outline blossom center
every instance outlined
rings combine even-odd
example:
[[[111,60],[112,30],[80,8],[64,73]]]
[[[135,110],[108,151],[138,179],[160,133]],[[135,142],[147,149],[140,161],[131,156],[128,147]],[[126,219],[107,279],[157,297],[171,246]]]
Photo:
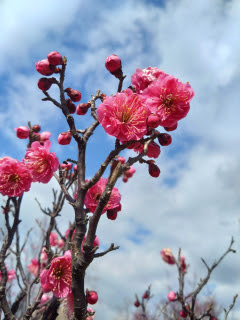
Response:
[[[164,105],[170,108],[172,105],[174,101],[174,98],[172,94],[170,94],[166,96],[163,102]]]
[[[17,174],[14,174],[10,176],[9,180],[12,182],[17,182],[21,179],[20,178]]]
[[[56,278],[60,279],[62,277],[63,273],[63,269],[60,265],[55,271],[54,276],[55,274]]]

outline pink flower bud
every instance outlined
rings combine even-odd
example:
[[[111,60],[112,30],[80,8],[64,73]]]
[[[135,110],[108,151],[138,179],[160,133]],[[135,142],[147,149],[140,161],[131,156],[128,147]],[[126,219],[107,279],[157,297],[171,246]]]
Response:
[[[125,183],[129,182],[128,181],[128,178],[124,175],[123,179],[121,180]]]
[[[178,123],[176,123],[176,124],[170,127],[165,127],[163,128],[167,131],[173,131],[177,129]]]
[[[170,291],[167,296],[169,301],[171,302],[176,300],[176,296],[175,292],[171,291]]]
[[[143,294],[143,299],[148,299],[150,296],[150,292],[148,290],[144,292],[146,293]]]
[[[40,125],[34,125],[32,128],[33,132],[38,133],[41,129]]]
[[[64,244],[64,240],[63,239],[59,239],[58,242],[58,246],[59,248],[63,248]]]
[[[51,85],[53,84],[53,80],[52,79],[54,78],[40,78],[38,81],[38,85],[39,89],[43,91],[48,91],[46,90],[50,89]]]
[[[66,169],[67,171],[70,170],[71,170],[72,166],[72,164],[68,162],[66,163],[62,163],[61,166],[62,169]]]
[[[69,111],[69,113],[74,114],[76,110],[76,106],[75,105],[71,100],[72,99],[66,99],[66,104]]]
[[[65,90],[67,94],[73,102],[77,102],[81,100],[81,94],[78,90],[74,90],[70,88],[68,88]]]
[[[44,293],[41,298],[40,303],[41,304],[43,304],[52,298],[50,297],[46,294]]]
[[[86,298],[87,302],[90,304],[95,304],[98,300],[98,295],[96,291],[87,291]]]
[[[77,105],[76,113],[79,115],[85,115],[87,112],[90,106],[90,104],[86,103],[81,103]]]
[[[14,129],[16,132],[16,136],[20,139],[25,139],[29,137],[30,130],[29,128],[25,126],[22,126]]]
[[[172,140],[172,139],[171,135],[170,135],[166,133],[161,133],[160,135],[159,133],[158,140],[160,144],[160,145],[165,146],[167,146],[171,144]]]
[[[77,171],[77,165],[74,165],[74,171]]]
[[[131,167],[125,172],[125,176],[128,178],[131,178],[136,171],[136,170],[133,166],[129,166]]]
[[[151,128],[157,128],[159,125],[159,117],[157,115],[153,114],[151,114],[147,119],[147,125]]]
[[[181,317],[186,318],[188,314],[185,310],[181,310],[180,313],[179,313]]]
[[[160,174],[160,170],[158,166],[151,162],[150,161],[148,169],[149,173],[152,177],[158,177]]]
[[[105,66],[108,71],[112,73],[114,73],[120,69],[121,67],[121,60],[117,55],[113,54],[109,56],[108,56],[105,61]]]
[[[66,145],[70,144],[72,137],[71,133],[69,132],[62,132],[58,137],[58,143],[61,145]]]
[[[124,164],[125,162],[125,158],[120,156],[118,156],[117,159],[120,163],[121,161],[121,164]]]
[[[175,264],[175,259],[170,249],[169,248],[165,248],[163,249],[162,249],[160,253],[162,257],[163,260],[167,263],[171,265]]]
[[[58,237],[56,233],[51,232],[49,239],[50,245],[53,246],[57,246],[58,244]]]
[[[45,60],[38,61],[36,64],[36,70],[41,74],[45,76],[49,76],[53,74],[53,69],[52,71],[51,66],[48,60],[49,59],[43,59]]]
[[[50,52],[47,56],[48,60],[50,64],[56,66],[54,65],[58,65],[62,64],[63,60],[62,61],[62,56],[56,51],[52,51],[54,52]]]

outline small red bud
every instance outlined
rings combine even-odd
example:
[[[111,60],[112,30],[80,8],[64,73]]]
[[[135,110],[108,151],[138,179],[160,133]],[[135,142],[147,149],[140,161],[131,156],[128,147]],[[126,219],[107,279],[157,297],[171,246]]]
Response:
[[[81,103],[77,106],[76,113],[79,115],[85,115],[87,112],[90,106],[90,104],[88,103]]]
[[[70,144],[72,137],[71,133],[69,132],[62,132],[58,137],[58,143],[61,145],[66,145]]]
[[[108,56],[105,61],[105,66],[107,70],[111,73],[115,73],[117,71],[121,68],[121,60],[117,55],[113,54],[109,56]]]
[[[165,127],[163,128],[167,131],[173,131],[177,129],[178,123],[176,123],[176,124],[170,127]]]
[[[149,291],[148,290],[144,292],[146,293],[143,294],[143,299],[148,299],[149,297]]]
[[[56,51],[52,51],[54,52],[50,52],[47,56],[48,60],[50,64],[56,66],[54,65],[58,65],[62,64],[63,60],[62,61],[62,56]]]
[[[66,103],[68,110],[70,114],[74,114],[76,110],[76,106],[75,105],[71,100],[72,99],[66,99]]]
[[[176,293],[174,291],[170,291],[167,296],[169,301],[171,302],[176,300]]]
[[[87,291],[86,298],[88,303],[91,304],[95,304],[98,300],[98,295],[96,291]]]
[[[149,166],[148,171],[149,169],[149,174],[153,177],[158,177],[160,174],[160,170],[158,166],[153,163],[150,163]]]
[[[16,136],[20,139],[25,139],[29,137],[30,130],[29,128],[25,126],[20,126],[22,127],[18,127],[14,129],[16,132]]]
[[[81,94],[78,90],[74,90],[70,88],[68,88],[65,90],[67,94],[73,102],[79,102],[81,99]]]
[[[157,128],[159,125],[159,117],[157,115],[153,114],[151,114],[147,119],[147,125],[151,128]]]
[[[33,132],[37,133],[40,132],[41,128],[40,125],[34,125],[32,128]]]
[[[117,216],[117,210],[113,209],[109,209],[108,211],[107,209],[107,218],[111,220],[116,220]]]
[[[160,145],[165,146],[167,146],[171,144],[172,140],[172,139],[171,135],[170,135],[166,133],[160,133],[158,136],[158,140],[160,144]]]
[[[139,307],[140,306],[140,302],[138,300],[134,302],[135,307]]]
[[[40,78],[38,81],[38,85],[39,89],[43,91],[47,91],[49,88],[50,90],[50,88],[53,83],[53,82],[52,78]]]
[[[129,182],[128,181],[128,177],[124,175],[123,179],[121,180],[125,183]]]
[[[44,60],[39,61],[35,64],[36,66],[36,70],[41,74],[45,76],[49,76],[53,74],[53,71],[49,62],[48,59],[44,59]]]
[[[186,318],[188,314],[185,310],[181,310],[180,313],[179,313],[181,317]]]

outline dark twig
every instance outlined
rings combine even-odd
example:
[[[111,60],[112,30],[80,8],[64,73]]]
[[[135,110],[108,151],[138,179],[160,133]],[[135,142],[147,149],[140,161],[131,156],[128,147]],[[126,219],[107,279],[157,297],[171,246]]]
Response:
[[[112,243],[108,249],[102,252],[94,254],[94,258],[102,257],[103,256],[112,251],[116,250],[120,248],[120,246],[116,246],[116,248],[113,243]]]

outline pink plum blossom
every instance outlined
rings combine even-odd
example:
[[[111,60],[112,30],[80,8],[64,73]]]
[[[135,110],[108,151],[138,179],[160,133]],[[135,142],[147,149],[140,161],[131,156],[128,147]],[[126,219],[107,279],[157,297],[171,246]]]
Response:
[[[32,273],[34,276],[35,277],[37,276],[39,268],[38,260],[39,259],[36,258],[32,259],[30,264],[28,265],[27,266],[28,269],[30,273]]]
[[[10,282],[16,278],[16,273],[14,269],[10,270],[7,270],[7,281]],[[1,274],[1,270],[0,272],[0,282],[2,278]]]
[[[41,253],[40,257],[40,261],[42,266],[46,266],[46,265],[48,261],[48,256],[45,250],[47,248],[43,247]]]
[[[190,102],[194,95],[194,93],[189,83],[182,83],[172,76],[168,75],[155,81],[140,95],[139,95],[142,100],[144,105],[148,107],[150,111],[158,116],[160,120],[159,125],[166,127],[170,127],[175,125],[177,121],[185,117],[189,111],[190,107]]]
[[[24,139],[28,138],[30,133],[30,129],[29,128],[25,126],[20,126],[22,127],[18,127],[14,129],[16,132],[16,136],[20,139]]]
[[[51,143],[49,140],[45,141],[43,146],[37,141],[33,142],[31,146],[27,151],[25,157],[23,160],[26,164],[32,175],[33,179],[34,182],[39,181],[37,182],[48,183],[52,177],[54,172],[58,169],[59,163],[57,156],[56,158],[56,153],[50,152],[50,149]]]
[[[12,197],[17,197],[21,196],[24,192],[29,191],[32,181],[31,173],[24,163],[9,157],[4,157],[0,159],[0,194],[5,195]]]
[[[47,140],[49,140],[50,136],[51,136],[51,132],[47,131],[43,131],[45,132],[40,133],[40,141],[43,142]]]
[[[45,269],[41,272],[40,276],[40,280],[43,292],[46,293],[52,291],[55,297],[60,298],[65,298],[71,291],[71,285],[72,279],[71,270],[72,266],[71,255],[67,250],[64,255],[60,257],[54,258],[51,263],[50,269]]]
[[[97,112],[99,121],[108,135],[114,136],[121,141],[124,142],[131,140],[138,140],[142,138],[147,131],[146,119],[150,113],[147,107],[143,106],[139,97],[135,94],[129,89],[121,93],[118,93],[114,96],[109,96],[105,98],[102,104],[101,103],[97,109]]]
[[[155,67],[154,68],[150,67],[143,69],[137,68],[135,73],[131,76],[131,81],[133,85],[133,86],[136,90],[137,93],[142,93],[144,89],[145,89],[152,83],[157,80],[160,76],[163,77],[168,76],[163,71]]]
[[[51,246],[57,246],[58,244],[58,235],[55,233],[51,232],[50,234],[49,241]]]
[[[89,189],[85,197],[84,203],[86,207],[90,210],[93,214],[98,204],[98,202],[107,184],[108,181],[109,180],[101,177],[99,181],[93,186]],[[102,213],[106,212],[107,210],[112,209],[119,207],[121,198],[121,196],[117,188],[114,187],[111,193],[110,199],[109,200]]]

